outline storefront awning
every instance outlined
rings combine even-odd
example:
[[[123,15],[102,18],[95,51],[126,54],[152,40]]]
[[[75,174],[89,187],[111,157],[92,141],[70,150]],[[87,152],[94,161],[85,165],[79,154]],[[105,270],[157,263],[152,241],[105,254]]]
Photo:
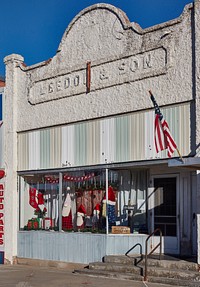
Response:
[[[18,175],[20,175],[29,174],[29,175],[37,173],[37,174],[50,173],[68,172],[83,171],[95,171],[109,169],[117,170],[122,169],[130,169],[147,168],[153,166],[167,165],[168,161],[168,159],[155,159],[153,160],[136,161],[132,162],[112,163],[102,164],[97,165],[83,166],[65,167],[61,168],[53,169],[30,170],[18,171]]]
[[[190,168],[196,170],[200,170],[200,158],[198,157],[190,157],[186,158],[182,158],[184,159],[182,160],[179,158],[173,159],[169,159],[168,162],[168,167],[177,167],[182,168],[180,167],[186,168]]]

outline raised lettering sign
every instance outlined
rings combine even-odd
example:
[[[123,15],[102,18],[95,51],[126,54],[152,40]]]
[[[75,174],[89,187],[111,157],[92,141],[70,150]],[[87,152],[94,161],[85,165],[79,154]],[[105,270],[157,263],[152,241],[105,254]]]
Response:
[[[165,48],[159,48],[134,55],[129,55],[125,56],[120,59],[115,59],[111,61],[98,63],[91,63],[91,81],[90,92],[116,85],[120,85],[124,83],[131,82],[166,73],[167,69],[167,56]],[[85,67],[68,72],[36,80],[31,83],[29,90],[29,102],[32,104],[38,104],[44,102],[72,96],[88,92],[87,91],[86,79],[87,75]]]

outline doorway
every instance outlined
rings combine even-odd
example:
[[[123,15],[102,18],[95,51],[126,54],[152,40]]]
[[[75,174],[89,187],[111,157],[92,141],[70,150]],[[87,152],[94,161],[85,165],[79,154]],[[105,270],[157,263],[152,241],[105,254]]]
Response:
[[[154,230],[158,228],[161,229],[163,237],[163,253],[175,254],[179,254],[179,223],[178,206],[179,202],[177,178],[176,176],[172,177],[154,177],[153,183],[154,181],[153,204],[152,216],[153,222],[152,221],[153,229]]]

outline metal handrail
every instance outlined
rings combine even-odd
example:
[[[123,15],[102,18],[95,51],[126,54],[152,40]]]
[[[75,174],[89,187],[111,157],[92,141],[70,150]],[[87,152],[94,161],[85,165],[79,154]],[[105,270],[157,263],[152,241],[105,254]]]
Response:
[[[130,251],[132,251],[135,247],[140,246],[140,255],[142,255],[142,245],[139,243],[136,244],[125,253],[126,257]]]
[[[160,249],[159,260],[161,260],[162,243],[162,232],[160,228],[158,228],[154,230],[147,238],[145,244],[145,268],[144,281],[147,281],[147,265],[148,267],[147,263],[148,255],[151,255],[160,245]],[[160,242],[153,248],[149,254],[148,253],[148,240],[154,235],[155,235],[156,232],[159,232],[160,234]]]
[[[134,260],[134,264],[136,265],[143,260],[142,245],[139,243],[136,244],[125,253],[125,256],[128,256],[128,253],[134,249],[135,247],[139,246],[140,248],[140,259],[138,262],[136,258]]]

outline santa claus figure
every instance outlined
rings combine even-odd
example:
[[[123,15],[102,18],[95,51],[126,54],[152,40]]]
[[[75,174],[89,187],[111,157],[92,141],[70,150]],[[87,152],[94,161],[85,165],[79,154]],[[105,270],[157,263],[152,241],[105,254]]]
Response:
[[[117,225],[116,224],[115,209],[116,200],[115,198],[115,194],[113,190],[112,186],[109,186],[108,191],[108,200],[107,204],[108,204],[107,208],[108,214],[107,213],[108,219],[109,229],[113,226]],[[102,203],[103,201],[103,215],[106,216],[106,195],[105,193]]]
[[[99,224],[100,212],[101,207],[99,203],[97,203],[93,211],[92,224],[92,226],[94,229],[98,228]]]
[[[79,229],[83,229],[84,227],[84,218],[86,214],[86,210],[84,206],[81,204],[78,209],[77,214],[77,228]]]
[[[73,228],[72,221],[71,203],[71,198],[69,193],[68,193],[65,200],[62,211],[62,228],[65,229],[71,229]]]

